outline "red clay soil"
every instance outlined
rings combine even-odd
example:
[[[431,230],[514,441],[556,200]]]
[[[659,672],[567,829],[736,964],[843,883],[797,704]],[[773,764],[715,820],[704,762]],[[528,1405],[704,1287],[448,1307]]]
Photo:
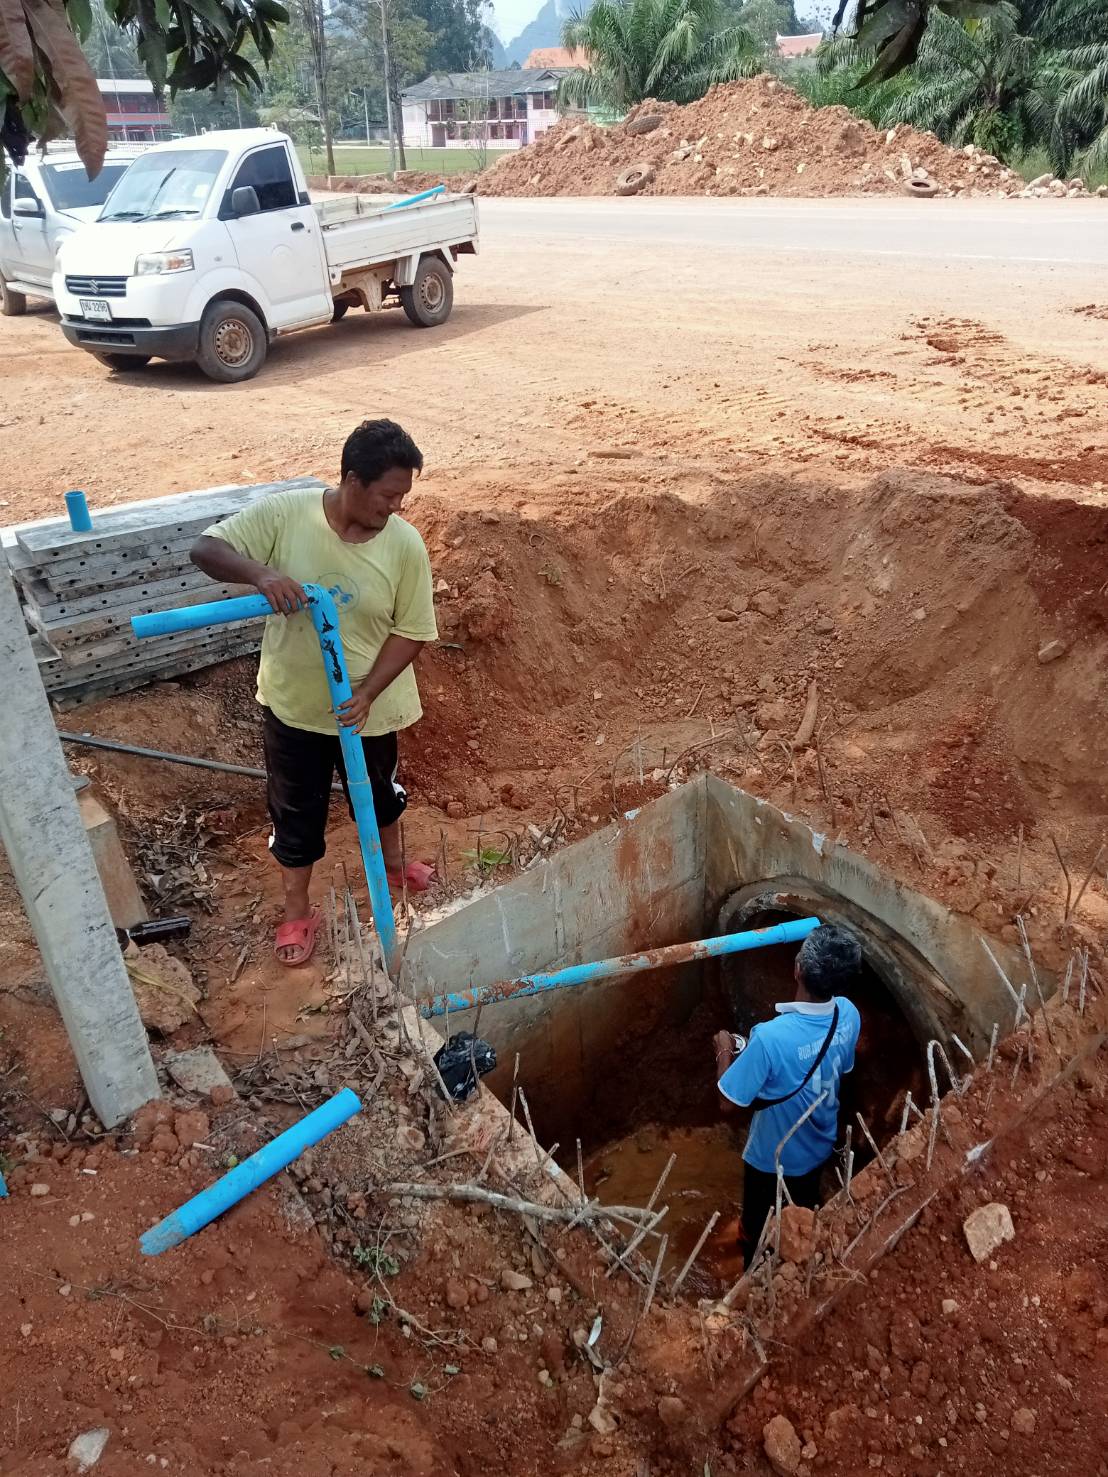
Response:
[[[425,1477],[459,1470],[449,1436],[444,1443],[407,1387],[427,1369],[395,1328],[375,1327],[355,1313],[355,1290],[305,1222],[290,1223],[288,1196],[265,1191],[254,1195],[210,1232],[157,1259],[139,1254],[138,1234],[211,1179],[212,1154],[195,1150],[205,1169],[174,1168],[162,1155],[125,1158],[109,1150],[32,1160],[14,1175],[12,1197],[2,1202],[4,1278],[0,1297],[6,1334],[0,1356],[4,1394],[0,1471],[22,1477],[51,1477],[76,1470],[65,1458],[71,1440],[82,1432],[106,1426],[111,1434],[97,1477],[132,1477],[163,1470],[193,1477],[251,1474],[257,1477],[349,1477],[400,1472]],[[48,1186],[41,1199],[30,1186]]]
[[[766,76],[715,86],[699,101],[685,106],[647,101],[632,110],[623,124],[608,129],[567,118],[524,149],[506,155],[477,181],[480,194],[522,196],[623,194],[616,181],[631,167],[645,167],[649,177],[639,193],[650,195],[758,195],[814,197],[903,194],[912,175],[941,195],[1016,195],[1025,188],[1023,179],[995,158],[971,146],[955,151],[933,136],[902,125],[884,132],[839,106],[816,108],[779,80]],[[661,120],[650,132],[636,132],[647,118]]]
[[[1001,1471],[1020,1473],[1105,1472],[1105,1432],[1108,1427],[1108,1130],[1102,1077],[1093,1091],[1091,1075],[1047,1099],[1032,1121],[986,1159],[989,1169],[965,1176],[957,1188],[927,1209],[918,1225],[794,1352],[775,1357],[773,1370],[728,1422],[730,1453],[712,1471],[760,1471],[765,1426],[776,1415],[790,1420],[804,1449],[797,1473],[817,1472],[854,1477],[876,1468],[895,1477],[933,1477],[952,1472],[977,1477]],[[974,1207],[994,1200],[1010,1207],[1016,1238],[979,1266],[967,1250],[961,1222]]]

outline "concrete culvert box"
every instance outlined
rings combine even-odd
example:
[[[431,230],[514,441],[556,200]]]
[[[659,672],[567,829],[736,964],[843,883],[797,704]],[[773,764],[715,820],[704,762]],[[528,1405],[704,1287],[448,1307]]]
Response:
[[[864,965],[856,994],[866,1027],[859,1046],[856,1101],[879,1140],[897,1131],[905,1091],[926,1104],[925,1044],[937,1038],[956,1061],[955,1036],[980,1058],[996,1021],[1004,1033],[1012,1026],[1013,1006],[973,924],[781,811],[711,776],[703,776],[532,868],[525,874],[412,938],[407,961],[422,998],[530,974],[812,915],[851,928],[862,945]],[[510,1101],[515,1057],[540,1141],[562,1145],[558,1157],[572,1174],[581,1139],[590,1193],[646,1196],[671,1151],[685,1166],[674,1170],[666,1190],[692,1237],[722,1199],[732,1216],[741,1198],[741,1155],[749,1114],[725,1120],[715,1088],[711,1035],[719,1028],[745,1030],[791,996],[796,944],[618,977],[484,1006],[479,1029],[495,1046],[500,1066],[486,1082],[504,1103]],[[474,1010],[451,1014],[450,1030],[474,1029]],[[1019,963],[999,940],[989,946],[1010,973]],[[673,1245],[679,1252],[689,1237],[671,1225]]]

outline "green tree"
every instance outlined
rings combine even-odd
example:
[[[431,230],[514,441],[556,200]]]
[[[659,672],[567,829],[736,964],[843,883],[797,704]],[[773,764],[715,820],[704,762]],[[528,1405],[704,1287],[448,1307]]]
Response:
[[[143,78],[145,73],[137,52],[135,38],[128,29],[116,26],[108,18],[103,0],[92,0],[90,27],[80,45],[97,78],[136,79]]]
[[[1004,159],[1012,160],[1036,148],[1045,148],[1056,172],[1067,172],[1077,160],[1091,168],[1108,162],[1108,0],[1006,0],[982,18],[964,24],[943,13],[934,14],[912,65],[894,78],[870,84],[876,55],[851,38],[830,43],[819,55],[819,78],[800,86],[814,103],[843,102],[882,128],[904,123],[929,131],[956,147],[970,142]]]
[[[751,33],[727,15],[721,0],[596,0],[589,10],[572,15],[564,27],[563,44],[570,49],[580,48],[589,55],[590,69],[571,72],[560,83],[559,98],[566,106],[611,108],[624,111],[646,98],[684,103],[700,98],[712,85],[751,75],[759,69],[760,47]]]
[[[484,13],[486,9],[485,0],[411,0],[411,11],[425,23],[429,41],[425,57],[426,71],[438,73],[463,72],[487,66],[489,62],[489,39],[485,34]]]
[[[80,45],[91,38],[95,18],[90,0],[39,0],[35,3],[0,0],[0,138],[8,155],[20,162],[32,142],[71,133],[85,166],[93,176],[99,171],[107,146],[107,119],[94,72]],[[275,27],[289,18],[279,0],[103,0],[108,25],[129,34],[147,76],[159,91],[168,86],[172,93],[210,88],[227,79],[260,88],[261,78],[248,52],[267,64],[274,50]]]
[[[747,0],[736,12],[737,23],[750,33],[766,53],[776,50],[776,36],[793,33],[787,28],[795,24],[795,15],[791,4],[780,3],[780,0]]]

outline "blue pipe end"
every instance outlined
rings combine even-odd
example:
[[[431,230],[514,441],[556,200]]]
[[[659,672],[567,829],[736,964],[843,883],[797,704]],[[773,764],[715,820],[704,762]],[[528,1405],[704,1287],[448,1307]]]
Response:
[[[90,532],[93,528],[92,517],[89,509],[85,492],[81,490],[70,490],[65,495],[65,501],[71,528],[74,532]]]

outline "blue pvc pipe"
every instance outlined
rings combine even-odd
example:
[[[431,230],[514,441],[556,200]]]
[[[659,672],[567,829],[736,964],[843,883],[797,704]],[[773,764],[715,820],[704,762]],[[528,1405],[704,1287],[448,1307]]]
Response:
[[[2,1173],[0,1173],[0,1198],[6,1198],[8,1195],[8,1191],[4,1177]]]
[[[145,1255],[157,1255],[179,1244],[222,1214],[359,1111],[362,1105],[353,1090],[345,1088],[338,1093],[139,1237],[141,1250]]]
[[[426,201],[445,192],[446,187],[443,182],[434,187],[397,201],[385,207],[383,211],[395,210]]]
[[[435,996],[420,1008],[426,1018],[537,994],[547,990],[576,986],[609,977],[682,964],[782,944],[800,942],[821,924],[817,917],[790,920],[764,929],[750,930],[694,942],[672,945],[565,968],[552,972],[532,974],[507,983],[476,987],[468,991]]]
[[[80,490],[72,490],[65,493],[65,501],[71,529],[76,532],[90,532],[94,528],[85,492]]]
[[[394,973],[397,951],[396,926],[361,737],[354,729],[337,725],[374,920],[389,975]],[[133,632],[139,638],[158,636],[274,614],[265,596],[255,595],[135,616],[131,620]],[[303,586],[309,601],[309,614],[318,636],[326,674],[335,710],[352,696],[335,603],[329,592],[314,583]]]

